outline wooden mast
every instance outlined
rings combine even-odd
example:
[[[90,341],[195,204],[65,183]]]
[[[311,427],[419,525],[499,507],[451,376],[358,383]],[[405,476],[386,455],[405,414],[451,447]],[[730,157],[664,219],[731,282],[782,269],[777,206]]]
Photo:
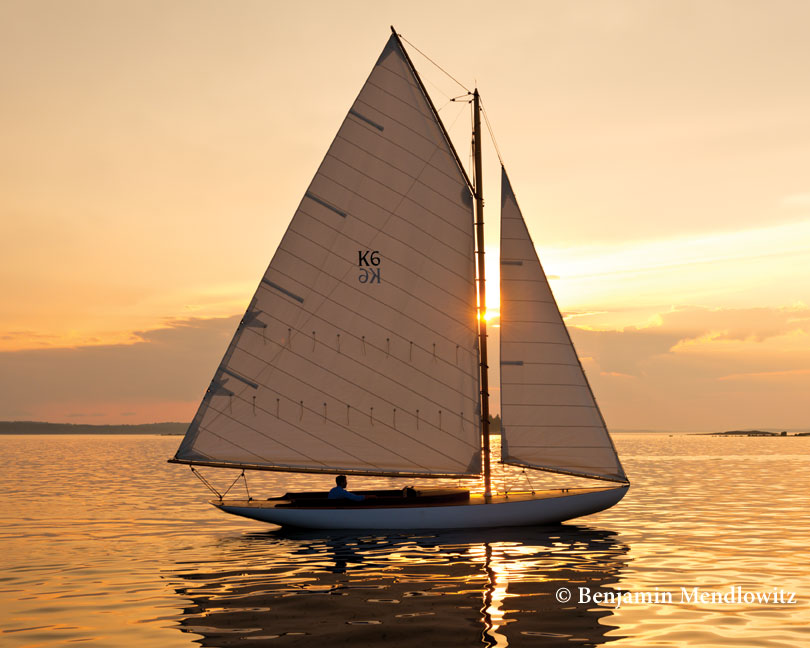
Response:
[[[479,94],[477,88],[473,92],[474,127],[473,132],[474,160],[474,183],[476,206],[476,221],[478,276],[478,326],[479,334],[481,401],[482,433],[483,461],[485,496],[491,496],[491,473],[490,462],[488,368],[487,355],[486,308],[484,243],[483,198],[480,104]]]
[[[483,197],[480,110],[480,98],[476,87],[473,94],[474,125],[473,134],[474,156],[474,178],[475,184],[471,183],[438,113],[416,69],[401,42],[400,37],[392,25],[391,30],[399,45],[404,57],[407,62],[443,133],[460,170],[475,198],[476,204],[476,220],[478,271],[478,322],[480,358],[480,368],[483,468],[485,491],[486,496],[491,496],[491,478],[489,432],[489,405],[486,322],[483,316],[486,308],[485,291],[483,208]]]

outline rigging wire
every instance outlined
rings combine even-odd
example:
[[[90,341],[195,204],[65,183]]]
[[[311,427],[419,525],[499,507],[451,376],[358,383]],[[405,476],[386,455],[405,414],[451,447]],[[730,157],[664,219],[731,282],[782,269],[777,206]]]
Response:
[[[491,138],[497,155],[501,166],[504,166],[504,162],[495,137],[492,127],[488,118],[487,111],[482,101],[481,103],[481,108],[485,123],[488,131]]]
[[[469,93],[471,91],[466,86],[459,81],[443,68],[434,61],[417,47],[407,39],[401,34],[396,34],[411,47],[420,54],[442,72],[457,84]]]
[[[193,465],[190,464],[191,472],[205,485],[221,500],[223,499],[223,495],[218,492],[203,475],[196,470]]]
[[[473,94],[467,87],[443,68],[426,54],[417,47],[401,34],[396,34],[412,48],[424,57],[428,61],[444,74],[466,91],[467,94],[452,98],[448,101],[457,101],[463,97]],[[482,100],[481,105],[481,109],[487,129],[491,138],[501,166],[504,166],[503,159],[495,137],[494,132],[488,117],[486,109]],[[442,108],[446,107],[446,103]]]

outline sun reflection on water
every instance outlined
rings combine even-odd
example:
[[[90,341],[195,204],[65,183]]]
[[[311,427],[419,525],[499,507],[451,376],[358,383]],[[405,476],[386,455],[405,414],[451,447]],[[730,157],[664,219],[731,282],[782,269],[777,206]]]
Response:
[[[549,645],[550,637],[566,636],[567,645],[596,645],[612,639],[605,634],[614,626],[599,620],[611,613],[604,610],[584,610],[574,605],[562,606],[553,598],[556,588],[575,579],[599,588],[616,585],[627,559],[627,547],[618,542],[614,534],[581,526],[557,527],[470,532],[337,535],[278,531],[224,539],[211,549],[217,560],[179,564],[165,575],[179,595],[191,601],[180,622],[183,630],[204,636],[203,645],[230,646],[255,636],[283,630],[293,645],[321,640],[331,642],[354,636],[359,644],[381,642],[406,645],[422,632],[433,645],[482,645],[490,647],[511,645],[523,632],[535,637],[534,645]],[[258,614],[251,611],[260,608],[269,611]],[[365,626],[359,638],[357,626]]]
[[[5,470],[0,471],[0,548],[5,566],[0,581],[0,645],[18,648],[84,642],[121,648],[249,645],[458,646],[659,646],[668,648],[773,645],[798,648],[810,645],[810,602],[807,585],[810,539],[806,495],[810,486],[809,438],[725,438],[672,435],[619,434],[614,439],[634,485],[620,505],[571,525],[457,532],[284,533],[269,526],[218,513],[207,502],[207,493],[188,472],[165,463],[178,442],[172,437],[0,437]],[[797,593],[796,605],[600,605],[557,602],[558,588],[637,592],[670,591],[697,586],[725,591],[732,585],[757,592],[781,588]],[[269,494],[330,487],[330,475],[266,475],[251,477],[251,493]],[[496,484],[526,489],[526,475],[499,472]],[[562,486],[555,476],[531,475],[532,487]],[[388,487],[387,481],[371,478],[350,484],[356,489]],[[234,474],[213,475],[228,486]]]

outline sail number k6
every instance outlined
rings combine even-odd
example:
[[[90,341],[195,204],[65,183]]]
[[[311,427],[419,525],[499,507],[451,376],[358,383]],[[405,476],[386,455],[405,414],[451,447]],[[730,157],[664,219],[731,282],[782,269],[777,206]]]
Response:
[[[380,283],[380,267],[381,259],[377,250],[358,250],[358,266],[360,270],[358,279],[360,283]]]

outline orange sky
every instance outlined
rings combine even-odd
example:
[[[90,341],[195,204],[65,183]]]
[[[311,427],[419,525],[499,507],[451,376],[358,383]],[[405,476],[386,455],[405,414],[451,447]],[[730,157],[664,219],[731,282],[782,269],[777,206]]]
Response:
[[[810,42],[806,37],[810,6],[800,2],[513,2],[498,10],[490,3],[471,3],[400,2],[239,2],[7,2],[0,7],[0,253],[0,418],[85,422],[141,422],[190,419],[233,329],[314,171],[395,23],[400,32],[470,87],[477,82],[524,215],[610,427],[702,430],[746,426],[810,428],[805,406],[810,387],[810,148]],[[411,52],[463,158],[467,160],[469,115],[464,106],[446,101],[461,90],[417,54]],[[497,160],[490,146],[485,171],[490,245],[497,243]]]

